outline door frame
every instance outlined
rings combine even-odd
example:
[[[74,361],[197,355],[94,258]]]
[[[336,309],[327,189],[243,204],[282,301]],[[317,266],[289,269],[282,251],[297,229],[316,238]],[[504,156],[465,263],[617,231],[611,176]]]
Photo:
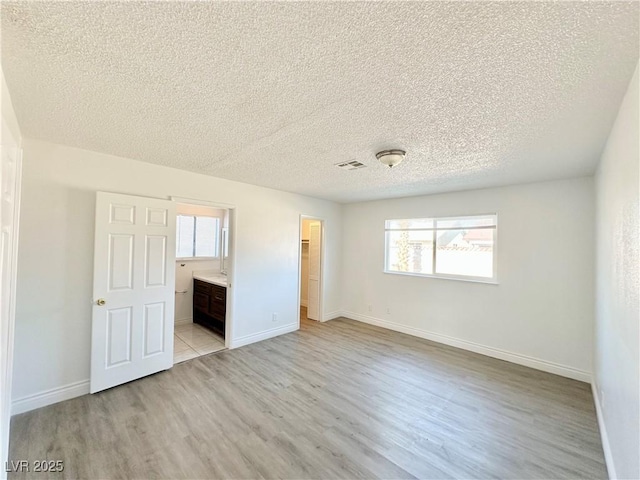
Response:
[[[9,264],[3,264],[2,253],[0,250],[0,263],[8,281],[8,298],[4,299],[9,305],[2,305],[0,320],[0,331],[4,332],[6,336],[0,340],[0,370],[0,462],[4,465],[8,460],[11,418],[13,411],[12,385],[13,379],[15,322],[16,324],[16,296],[20,216],[21,206],[22,176],[22,166],[23,150],[20,136],[16,139],[6,126],[4,115],[2,121],[2,140],[0,144],[0,159],[3,164],[5,150],[9,150],[13,153],[15,165],[14,176],[11,183],[13,188],[12,211],[8,213],[11,218],[11,228],[8,234],[9,244],[5,246],[10,250],[10,256],[7,260]],[[5,289],[4,276],[0,274],[0,292]],[[0,478],[6,478],[7,474],[2,467]],[[0,166],[0,186],[3,177],[1,165]],[[4,85],[4,76],[2,81]]]
[[[319,221],[321,225],[320,232],[321,245],[320,248],[320,265],[319,298],[319,322],[324,322],[324,277],[325,255],[325,226],[326,220],[321,216],[301,214],[299,217],[298,242],[298,277],[297,300],[297,309],[296,313],[297,325],[298,330],[300,327],[301,289],[302,257],[302,234],[303,220]]]
[[[231,268],[225,267],[227,271],[227,301],[225,323],[225,348],[230,349],[233,344],[235,322],[234,321],[235,287],[232,285],[235,283],[237,239],[237,207],[231,204],[206,200],[174,196],[170,196],[170,200],[176,203],[181,203],[199,205],[221,209],[225,209],[229,211],[229,228],[228,232],[229,244],[229,261]]]

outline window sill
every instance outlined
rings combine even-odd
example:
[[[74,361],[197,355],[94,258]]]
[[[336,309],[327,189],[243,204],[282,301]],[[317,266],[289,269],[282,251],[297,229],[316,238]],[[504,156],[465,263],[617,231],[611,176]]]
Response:
[[[199,261],[203,261],[220,260],[220,257],[185,257],[187,258],[176,257],[176,262],[182,262]]]
[[[476,283],[480,283],[494,285],[499,285],[499,283],[496,279],[492,278],[464,277],[443,275],[441,274],[424,274],[409,272],[400,272],[384,270],[383,273],[385,274],[405,276],[415,277],[458,281]]]

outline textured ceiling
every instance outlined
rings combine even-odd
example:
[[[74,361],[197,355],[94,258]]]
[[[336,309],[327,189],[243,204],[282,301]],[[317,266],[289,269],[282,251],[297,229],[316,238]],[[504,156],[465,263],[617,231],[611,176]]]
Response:
[[[240,181],[345,202],[510,184],[592,173],[639,56],[639,2],[501,2],[497,3],[463,2],[282,2],[2,2],[2,63],[23,135]],[[375,152],[387,148],[407,149],[406,161],[391,171],[377,162]],[[332,165],[355,158],[369,167],[346,172]]]

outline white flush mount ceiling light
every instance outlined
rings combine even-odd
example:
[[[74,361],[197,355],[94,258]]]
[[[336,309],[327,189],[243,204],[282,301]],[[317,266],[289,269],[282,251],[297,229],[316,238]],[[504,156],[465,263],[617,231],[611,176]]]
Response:
[[[376,158],[383,164],[391,168],[397,165],[403,161],[405,157],[406,153],[405,151],[396,149],[391,150],[385,150],[377,153]]]

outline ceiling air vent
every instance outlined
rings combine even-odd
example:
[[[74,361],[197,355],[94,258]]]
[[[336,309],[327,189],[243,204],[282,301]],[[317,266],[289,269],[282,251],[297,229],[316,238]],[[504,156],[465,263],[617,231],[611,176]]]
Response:
[[[366,165],[362,163],[355,160],[350,161],[338,163],[334,165],[338,167],[345,170],[353,170],[362,168],[366,167]]]

